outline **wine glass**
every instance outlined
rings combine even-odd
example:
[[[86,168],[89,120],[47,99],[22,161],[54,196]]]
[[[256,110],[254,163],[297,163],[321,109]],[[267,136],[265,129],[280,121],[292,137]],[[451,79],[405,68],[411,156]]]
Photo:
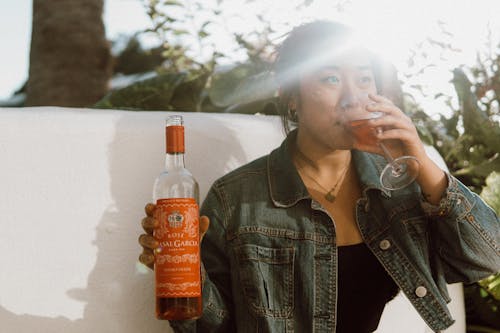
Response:
[[[370,112],[359,109],[357,110],[350,110],[345,112],[346,119],[345,124],[348,131],[351,132],[355,140],[359,143],[366,145],[378,146],[382,149],[384,156],[388,163],[384,168],[380,176],[380,180],[382,187],[388,190],[397,190],[405,187],[412,183],[417,178],[419,171],[419,162],[417,158],[413,156],[403,156],[395,158],[393,157],[383,142],[379,141],[375,134],[382,132],[383,128],[372,126],[369,120],[378,118],[383,116],[384,112]]]

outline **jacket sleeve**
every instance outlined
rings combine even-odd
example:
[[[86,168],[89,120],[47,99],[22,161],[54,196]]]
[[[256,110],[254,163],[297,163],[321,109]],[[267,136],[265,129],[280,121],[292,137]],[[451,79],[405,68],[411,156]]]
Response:
[[[208,230],[203,239],[201,246],[202,268],[202,279],[203,283],[202,292],[203,313],[202,317],[196,320],[170,321],[171,326],[175,332],[232,332],[236,331],[234,326],[232,310],[232,297],[230,271],[230,264],[226,249],[226,229],[225,225],[223,200],[215,184],[209,192],[201,208],[200,214],[209,217],[210,223]]]
[[[447,174],[448,180],[448,187],[439,205],[435,206],[423,201],[422,206],[432,220],[432,236],[439,259],[442,263],[445,271],[445,278],[448,283],[461,282],[469,283],[474,282],[500,271],[500,223],[497,214],[479,196],[472,192],[453,176]]]

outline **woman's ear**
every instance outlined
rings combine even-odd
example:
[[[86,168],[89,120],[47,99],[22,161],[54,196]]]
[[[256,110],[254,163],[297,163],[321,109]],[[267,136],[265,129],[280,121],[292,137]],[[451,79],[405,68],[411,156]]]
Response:
[[[297,99],[295,94],[292,94],[290,97],[288,104],[288,109],[291,110],[296,110],[297,108]]]

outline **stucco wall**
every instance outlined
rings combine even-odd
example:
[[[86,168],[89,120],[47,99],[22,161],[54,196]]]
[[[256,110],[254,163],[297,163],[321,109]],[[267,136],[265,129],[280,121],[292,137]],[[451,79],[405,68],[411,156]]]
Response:
[[[144,204],[150,201],[153,181],[162,168],[164,159],[164,122],[167,112],[132,112],[47,107],[43,108],[0,108],[0,332],[146,332],[171,332],[167,322],[154,320],[153,274],[136,261],[141,249],[137,243]],[[281,142],[283,135],[278,117],[217,114],[179,113],[185,115],[187,152],[186,163],[199,181],[202,199],[214,180],[233,168],[269,152]],[[386,309],[378,332],[426,332],[426,325],[418,316],[404,296],[399,295]],[[449,332],[464,332],[463,300],[460,286],[452,286],[453,299],[452,308],[458,323]],[[439,159],[434,150],[429,152]]]

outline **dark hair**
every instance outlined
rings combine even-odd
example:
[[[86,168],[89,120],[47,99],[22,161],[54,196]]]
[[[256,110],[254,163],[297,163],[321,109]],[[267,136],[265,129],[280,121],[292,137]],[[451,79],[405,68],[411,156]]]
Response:
[[[287,134],[290,130],[290,124],[296,123],[296,119],[290,119],[288,107],[291,99],[294,95],[298,95],[301,73],[312,70],[321,64],[321,56],[327,54],[326,50],[333,48],[337,49],[351,41],[354,33],[350,28],[342,24],[330,21],[320,20],[298,26],[291,30],[283,42],[278,46],[273,67],[274,76],[280,88],[280,93],[278,101],[278,111],[281,116],[284,129]],[[365,50],[370,55],[378,93],[382,94],[391,99],[398,107],[402,108],[402,93],[395,68],[373,53]]]

